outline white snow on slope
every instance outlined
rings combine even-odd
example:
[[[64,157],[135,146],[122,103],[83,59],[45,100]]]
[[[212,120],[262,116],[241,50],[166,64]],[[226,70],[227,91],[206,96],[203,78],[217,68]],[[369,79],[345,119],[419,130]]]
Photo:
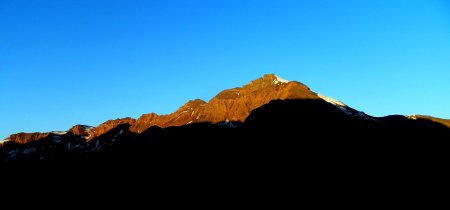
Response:
[[[27,155],[37,150],[37,148],[29,148],[24,150],[23,149],[22,154],[23,154]]]
[[[351,111],[349,107],[342,102],[338,100],[316,93],[318,97],[319,97],[329,103],[332,104],[338,108],[343,112],[348,115],[356,116],[360,117],[370,120],[378,121],[377,120],[368,115],[363,112],[357,111]]]
[[[67,133],[66,131],[53,131],[49,133],[60,135],[63,135]]]
[[[405,117],[409,118],[407,119],[417,120],[417,119],[416,115],[405,115]]]
[[[344,103],[340,101],[326,96],[319,94],[317,94],[317,96],[326,101],[329,103],[334,104],[332,105],[343,107],[347,107]]]
[[[88,132],[94,128],[96,127],[86,125],[82,125],[83,128]]]
[[[275,75],[276,79],[272,82],[275,84],[277,84],[288,83],[289,81]]]
[[[353,115],[353,113],[349,110],[348,110],[346,105],[342,102],[327,96],[316,93],[318,97],[319,97],[329,103],[332,104],[338,108],[343,112],[348,115]]]
[[[82,138],[86,140],[90,138],[91,137],[91,133],[90,131],[96,127],[91,126],[83,125],[82,126],[88,134],[87,136],[82,136]]]

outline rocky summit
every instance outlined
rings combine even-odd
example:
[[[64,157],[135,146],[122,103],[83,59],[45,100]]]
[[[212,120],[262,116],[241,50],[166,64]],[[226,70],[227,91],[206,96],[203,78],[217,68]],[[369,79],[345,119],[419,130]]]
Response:
[[[136,122],[131,125],[130,131],[139,133],[152,126],[158,126],[163,128],[171,126],[179,126],[194,123],[207,122],[211,123],[228,122],[244,122],[253,110],[276,99],[318,99],[318,96],[312,92],[309,88],[302,84],[297,82],[289,82],[272,74],[267,74],[262,77],[257,79],[242,87],[225,90],[219,93],[208,102],[199,99],[191,100],[181,107],[175,112],[169,115],[145,114],[140,117]]]

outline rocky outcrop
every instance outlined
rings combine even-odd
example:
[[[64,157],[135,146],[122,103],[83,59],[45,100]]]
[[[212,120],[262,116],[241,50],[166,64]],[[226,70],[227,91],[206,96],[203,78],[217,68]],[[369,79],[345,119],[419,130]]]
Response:
[[[48,137],[50,133],[39,133],[41,132],[28,133],[20,132],[22,133],[13,134],[9,137],[9,141],[15,142],[20,144],[24,144],[33,141],[35,141]]]
[[[272,74],[267,74],[262,77],[253,81],[242,87],[225,90],[221,92],[214,97],[207,103],[199,99],[189,101],[172,114],[160,116],[154,113],[146,114],[142,115],[130,128],[131,132],[139,133],[147,129],[152,126],[158,126],[163,128],[171,126],[179,126],[194,123],[204,122],[215,123],[231,121],[234,122],[243,122],[249,115],[251,111],[273,100],[280,99],[319,99],[319,97],[306,86],[298,82],[289,82]]]
[[[158,115],[154,113],[146,114],[143,115],[128,129],[132,132],[136,133],[140,133],[145,130],[153,126],[157,126],[163,128],[173,126],[179,126],[191,123],[198,120],[194,119],[199,115],[193,115],[196,113],[201,113],[204,109],[207,104],[204,100],[196,99],[188,102],[177,110],[177,111],[171,114],[167,115]]]
[[[77,125],[73,126],[70,130],[69,128],[69,132],[71,132],[75,135],[80,136],[87,136],[89,135],[89,131],[93,129],[95,127],[84,125]]]
[[[128,117],[126,118],[122,118],[113,120],[109,120],[90,130],[89,132],[89,136],[87,139],[87,141],[89,141],[96,137],[97,137],[115,128],[120,125],[124,125],[126,124],[131,125],[136,122],[136,120],[132,118]]]

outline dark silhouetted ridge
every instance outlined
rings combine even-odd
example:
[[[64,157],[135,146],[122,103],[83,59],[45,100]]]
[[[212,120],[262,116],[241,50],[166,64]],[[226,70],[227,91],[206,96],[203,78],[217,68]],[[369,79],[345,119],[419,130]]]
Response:
[[[441,160],[446,153],[442,151],[449,147],[450,133],[448,120],[425,116],[398,116],[374,117],[352,108],[337,100],[315,93],[302,83],[288,81],[272,74],[267,74],[243,86],[222,91],[208,102],[198,99],[189,101],[171,114],[161,115],[154,113],[144,114],[137,119],[125,118],[107,121],[95,127],[83,125],[75,125],[66,132],[30,133],[13,134],[0,147],[0,159],[5,163],[11,164],[35,161],[42,163],[65,163],[69,166],[75,163],[80,167],[94,166],[111,164],[115,167],[130,167],[135,164],[139,167],[154,167],[167,164],[183,165],[188,164],[200,165],[236,167],[247,170],[249,166],[259,168],[283,168],[295,165],[317,163],[323,164],[336,163],[369,164],[382,160],[384,164],[390,165],[400,158],[418,156],[424,160],[432,161]]]

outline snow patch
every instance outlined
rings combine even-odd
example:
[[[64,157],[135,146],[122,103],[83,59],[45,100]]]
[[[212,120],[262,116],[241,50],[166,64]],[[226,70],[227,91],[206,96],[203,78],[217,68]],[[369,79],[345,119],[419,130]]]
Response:
[[[417,116],[415,115],[406,115],[406,116],[408,119],[417,120]]]
[[[18,149],[14,150],[12,150],[7,153],[8,155],[7,161],[8,160],[16,157],[18,152]]]
[[[379,122],[379,121],[369,116],[363,112],[358,111],[357,114],[357,116],[364,118],[368,120],[372,120],[378,122]]]
[[[96,127],[83,125],[82,127],[84,128],[86,132],[88,132],[95,128]]]
[[[335,105],[335,106],[341,110],[343,112],[348,115],[352,115],[354,114],[345,108],[344,107]]]
[[[98,139],[96,139],[95,146],[94,150],[95,148],[95,150],[99,149],[99,145],[100,143]]]
[[[118,137],[118,136],[123,134],[124,133],[122,129],[112,137],[114,138]]]
[[[23,154],[27,155],[35,151],[37,149],[35,148],[30,148],[23,150],[22,153]]]
[[[67,131],[53,131],[50,133],[58,135],[63,135],[67,133]]]
[[[365,118],[365,119],[370,120],[372,120],[378,122],[377,120],[371,117],[363,112],[358,111],[354,110],[353,111],[346,105],[342,102],[340,101],[327,96],[316,93],[316,95],[322,99],[338,108],[343,112],[348,115]]]
[[[92,135],[91,132],[95,127],[89,126],[83,126],[83,127],[88,134],[87,136],[83,136],[82,138],[86,139],[84,140],[90,139]]]
[[[343,107],[347,107],[344,103],[338,100],[334,99],[330,97],[324,96],[326,95],[317,94],[317,96],[326,101],[329,103],[334,104],[332,105]]]
[[[223,122],[218,123],[218,126],[221,127],[225,127],[236,128],[237,126],[232,123],[232,122],[227,119]]]
[[[272,82],[276,85],[279,84],[288,83],[289,81],[275,75],[276,79]]]
[[[332,98],[318,93],[316,93],[318,97],[333,105],[338,108],[343,112],[348,115],[354,115],[351,111],[347,109],[347,105],[346,105],[342,102],[338,100]]]

